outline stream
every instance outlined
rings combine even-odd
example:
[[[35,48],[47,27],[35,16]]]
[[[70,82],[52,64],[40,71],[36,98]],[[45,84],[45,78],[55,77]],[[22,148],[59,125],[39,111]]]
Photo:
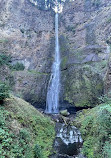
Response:
[[[54,154],[49,157],[51,158],[85,158],[81,153],[81,149],[83,142],[80,131],[74,126],[68,125],[63,124],[65,123],[56,123],[56,127],[55,128],[56,132],[56,136],[53,147],[54,149]]]

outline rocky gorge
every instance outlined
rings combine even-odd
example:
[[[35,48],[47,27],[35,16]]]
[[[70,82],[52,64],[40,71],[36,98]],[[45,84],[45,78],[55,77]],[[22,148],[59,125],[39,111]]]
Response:
[[[62,103],[66,101],[77,107],[92,107],[98,103],[98,97],[102,95],[107,91],[108,94],[111,91],[108,88],[108,65],[110,53],[110,11],[111,13],[110,5],[110,1],[105,1],[101,2],[97,1],[86,0],[76,1],[71,2],[67,2],[64,6],[63,10],[59,17],[59,38],[60,42],[61,62],[61,87],[60,102]],[[0,12],[1,16],[0,21],[0,52],[12,55],[11,56],[11,64],[13,65],[17,63],[17,62],[22,63],[25,67],[24,71],[19,71],[9,72],[14,81],[13,86],[13,90],[17,95],[21,95],[24,99],[30,102],[39,106],[45,106],[47,87],[49,78],[51,70],[51,66],[53,61],[54,47],[54,15],[51,10],[45,11],[39,10],[32,4],[28,0],[24,1],[7,1],[3,0],[1,3],[1,7]],[[3,71],[2,78],[3,79],[4,72]]]
[[[60,56],[61,60],[60,67],[60,86],[59,107],[61,111],[60,114],[46,116],[48,115],[43,112],[46,107],[46,98],[51,72],[52,65],[54,61],[55,45],[55,24],[54,20],[55,14],[51,7],[43,9],[43,7],[37,6],[36,0],[0,0],[0,122],[0,142],[2,142],[0,148],[0,156],[10,158],[45,158],[49,157],[53,158],[66,157],[76,157],[81,158],[85,157],[90,158],[111,158],[111,132],[111,77],[111,10],[111,4],[110,0],[81,0],[76,0],[61,2],[63,6],[62,10],[59,14],[59,34]],[[9,95],[7,95],[7,88],[1,82],[5,82],[9,89]],[[71,148],[66,145],[68,140]],[[12,141],[15,145],[10,145]],[[67,152],[63,154],[63,150]]]

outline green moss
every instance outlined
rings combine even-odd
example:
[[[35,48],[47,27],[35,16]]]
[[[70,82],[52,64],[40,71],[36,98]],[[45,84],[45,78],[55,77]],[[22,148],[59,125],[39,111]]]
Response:
[[[68,59],[68,57],[66,56],[62,58],[61,65],[61,69],[67,68],[66,67]]]
[[[6,65],[10,65],[9,64],[11,60],[11,56],[6,54],[0,54],[0,66]]]
[[[25,67],[22,63],[17,62],[16,64],[12,65],[9,66],[12,71],[22,71],[26,68]]]
[[[109,17],[106,22],[107,23],[111,23],[111,17]]]
[[[63,59],[66,55],[68,57],[70,53],[70,49],[67,37],[63,34],[62,35],[61,34],[59,38],[60,46],[61,58],[63,57]]]
[[[8,39],[0,39],[0,43],[7,43],[8,41]]]
[[[99,7],[101,3],[101,1],[99,0],[92,0],[93,7],[94,6]]]
[[[29,73],[37,75],[39,74],[40,75],[50,75],[48,73],[42,72],[38,72],[35,70],[28,70],[28,74]]]
[[[66,72],[67,73],[66,75],[67,79],[64,84],[65,84],[65,95],[64,93],[65,98],[63,98],[69,102],[69,103],[73,103],[76,107],[87,107],[91,106],[92,107],[98,103],[98,97],[103,94],[103,82],[101,78],[98,73],[97,73],[93,70],[91,66],[87,65],[80,68],[74,69],[73,70],[70,74]]]
[[[107,60],[103,60],[99,62],[91,62],[90,65],[92,65],[95,69],[95,70],[100,72],[101,73],[105,71],[106,71],[108,62]]]
[[[77,26],[72,26],[68,25],[66,28],[67,31],[70,31],[74,33],[75,35],[76,29]]]
[[[9,97],[9,87],[6,83],[2,82],[0,82],[0,101],[4,101],[4,99]]]

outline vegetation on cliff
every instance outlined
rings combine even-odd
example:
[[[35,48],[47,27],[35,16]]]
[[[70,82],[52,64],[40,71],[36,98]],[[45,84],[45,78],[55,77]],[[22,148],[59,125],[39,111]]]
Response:
[[[111,156],[111,104],[104,103],[92,109],[84,110],[78,114],[77,118],[76,119],[76,124],[80,129],[82,136],[82,137],[84,141],[82,151],[87,157],[88,158],[110,158]]]
[[[53,141],[55,134],[54,127],[54,123],[47,117],[45,117],[32,106],[23,100],[19,98],[15,97],[11,97],[6,99],[4,103],[5,104],[0,105],[0,158],[47,158],[49,155],[52,147]]]

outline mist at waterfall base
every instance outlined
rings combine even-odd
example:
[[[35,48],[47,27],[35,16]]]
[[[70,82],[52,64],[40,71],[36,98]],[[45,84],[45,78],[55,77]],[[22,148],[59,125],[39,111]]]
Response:
[[[52,71],[48,87],[48,89],[46,103],[46,108],[45,113],[50,113],[50,114],[54,113],[58,113],[59,111],[59,100],[60,84],[60,56],[59,45],[58,30],[58,13],[56,13],[55,16],[55,51],[54,62],[52,67]]]

